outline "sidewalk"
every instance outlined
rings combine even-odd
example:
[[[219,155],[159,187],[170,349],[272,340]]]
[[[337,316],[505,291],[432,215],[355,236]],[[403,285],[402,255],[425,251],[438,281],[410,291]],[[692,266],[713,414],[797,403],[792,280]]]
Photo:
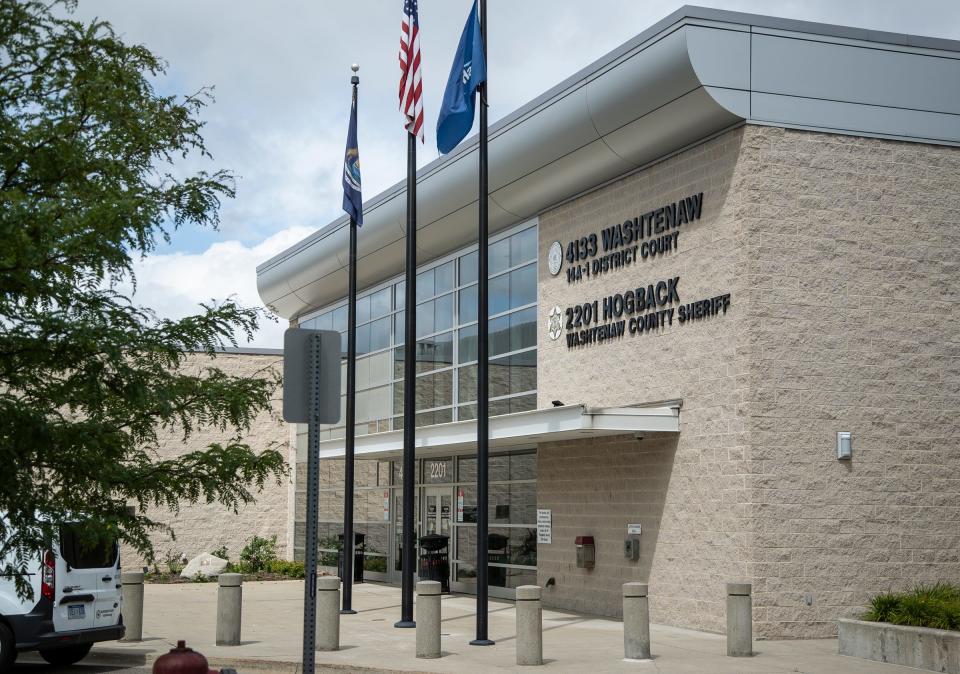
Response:
[[[875,674],[915,674],[917,670],[837,655],[837,640],[757,641],[753,658],[730,658],[725,655],[725,637],[660,625],[651,626],[653,662],[623,662],[622,624],[616,621],[549,610],[543,611],[545,670],[556,672],[632,672],[640,674],[775,674],[781,672]],[[128,644],[112,642],[96,645],[90,658],[148,664],[174,645],[177,639],[185,639],[190,647],[203,653],[214,667],[234,666],[240,672],[299,672],[302,648],[302,582],[252,582],[243,586],[242,645],[235,647],[215,647],[216,583],[145,586],[144,642]],[[399,618],[400,589],[368,582],[354,587],[354,607],[359,613],[341,617],[341,651],[331,653],[317,652],[317,671],[438,672],[529,672],[535,668],[515,666],[515,616],[513,603],[490,599],[489,635],[496,643],[495,647],[468,646],[474,630],[475,597],[463,595],[444,596],[442,601],[444,658],[420,661],[414,657],[415,631],[392,627]]]

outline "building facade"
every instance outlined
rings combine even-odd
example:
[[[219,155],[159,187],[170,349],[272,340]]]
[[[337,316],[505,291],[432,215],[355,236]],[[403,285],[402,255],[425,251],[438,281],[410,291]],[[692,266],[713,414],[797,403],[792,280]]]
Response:
[[[719,632],[724,630],[724,583],[736,579],[753,583],[755,634],[772,639],[834,635],[836,618],[855,616],[873,594],[925,582],[960,580],[960,90],[943,85],[960,77],[960,43],[696,8],[683,8],[491,128],[490,356],[491,362],[490,594],[506,596],[519,584],[538,583],[549,606],[618,617],[622,582],[649,581],[653,621]],[[470,591],[476,547],[475,432],[476,250],[475,138],[418,172],[423,247],[417,285],[418,532],[449,535],[451,588]],[[360,269],[356,528],[367,535],[366,577],[394,583],[399,577],[403,330],[402,184],[368,202],[360,242]],[[257,269],[261,295],[273,310],[302,326],[345,330],[346,226],[342,218]],[[322,436],[321,550],[331,552],[342,526],[342,425]],[[303,551],[305,434],[298,434],[295,506],[292,510],[295,555]],[[578,560],[577,537],[593,537],[596,563],[586,568]],[[852,456],[838,460],[838,433],[850,433]],[[627,539],[640,550],[626,556]]]
[[[176,511],[154,507],[145,513],[156,522],[172,527],[176,538],[161,530],[151,533],[157,567],[166,571],[166,559],[179,560],[183,555],[189,559],[225,546],[232,560],[237,561],[243,548],[253,536],[269,538],[276,536],[278,557],[293,558],[293,532],[289,525],[294,496],[293,475],[282,478],[280,482],[268,480],[260,492],[254,490],[255,502],[239,508],[236,512],[217,502],[184,504]],[[283,353],[280,349],[234,348],[219,353],[214,360],[204,353],[188,353],[181,370],[187,373],[200,375],[208,367],[216,367],[228,375],[240,377],[253,377],[278,374],[282,371]],[[240,440],[258,452],[270,448],[282,452],[292,466],[295,460],[294,434],[281,417],[282,392],[277,390],[271,410],[261,411],[253,420],[249,432]],[[169,459],[203,449],[214,443],[224,443],[232,440],[232,433],[212,427],[198,427],[185,441],[181,428],[170,428],[159,437],[155,451],[159,459]],[[122,565],[137,568],[146,562],[135,550],[121,547]]]

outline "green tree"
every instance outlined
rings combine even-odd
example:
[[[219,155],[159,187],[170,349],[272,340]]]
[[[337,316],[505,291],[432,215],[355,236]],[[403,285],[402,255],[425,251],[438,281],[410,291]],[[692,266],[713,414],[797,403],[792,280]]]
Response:
[[[186,353],[200,351],[213,356],[239,334],[249,339],[263,315],[230,299],[198,306],[197,314],[180,320],[161,319],[120,291],[134,283],[132,262],[169,238],[169,229],[185,226],[217,227],[220,200],[234,196],[233,176],[224,170],[183,175],[182,160],[207,159],[199,114],[210,99],[208,90],[187,97],[159,95],[152,84],[165,73],[165,63],[143,46],[125,44],[105,21],[84,24],[71,18],[72,1],[0,0],[0,568],[4,574],[21,570],[45,548],[62,523],[80,518],[89,521],[87,544],[113,536],[153,560],[149,532],[165,528],[142,512],[148,507],[176,509],[181,502],[219,502],[232,509],[253,500],[255,492],[287,471],[282,454],[271,447],[257,453],[240,441],[254,416],[269,407],[277,379],[231,377],[212,365],[198,376],[180,370]],[[175,430],[187,438],[200,427],[216,427],[232,440],[171,460],[160,460],[154,451],[159,435]],[[127,503],[137,504],[136,514],[128,514]]]

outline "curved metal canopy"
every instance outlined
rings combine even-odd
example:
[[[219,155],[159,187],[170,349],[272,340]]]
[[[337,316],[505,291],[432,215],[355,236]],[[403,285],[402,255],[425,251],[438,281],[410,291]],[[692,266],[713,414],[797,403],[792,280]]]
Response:
[[[941,144],[960,144],[960,87],[960,43],[686,6],[497,123],[490,129],[490,233],[537,215],[560,202],[669,155],[725,129],[746,122]],[[257,268],[258,291],[265,304],[283,318],[293,318],[345,296],[347,283],[348,221],[345,215]],[[477,139],[475,135],[453,152],[418,170],[418,260],[428,261],[475,241],[477,216]],[[358,284],[362,289],[402,272],[404,264],[405,183],[401,182],[364,204],[364,225],[358,251]]]

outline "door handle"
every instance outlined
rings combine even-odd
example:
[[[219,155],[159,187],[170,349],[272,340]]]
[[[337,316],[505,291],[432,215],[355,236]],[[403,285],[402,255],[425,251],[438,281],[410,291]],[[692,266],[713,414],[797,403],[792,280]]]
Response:
[[[109,582],[113,580],[113,577],[109,576],[105,576],[100,579],[104,582]]]
[[[95,598],[93,594],[86,594],[82,595],[72,595],[68,597],[63,597],[61,600],[61,605],[68,602],[71,603],[77,603],[75,602],[85,603],[94,602]]]

